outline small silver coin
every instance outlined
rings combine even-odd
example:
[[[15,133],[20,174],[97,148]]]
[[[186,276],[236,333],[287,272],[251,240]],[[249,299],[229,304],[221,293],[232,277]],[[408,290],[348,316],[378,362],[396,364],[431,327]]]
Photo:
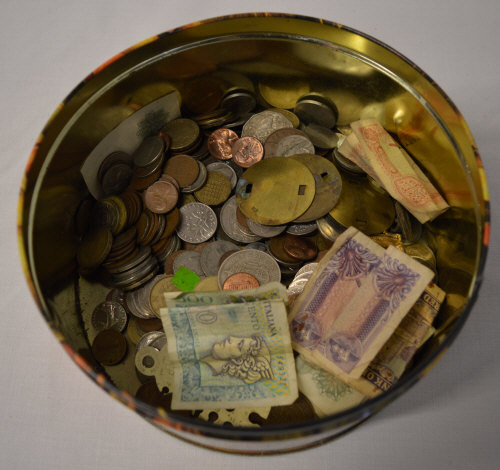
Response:
[[[269,135],[279,129],[286,128],[292,128],[293,124],[285,117],[281,114],[273,111],[263,111],[253,115],[248,120],[243,126],[242,130],[241,137],[253,137],[260,141],[262,145]]]
[[[219,266],[219,262],[222,256],[229,251],[240,249],[237,245],[229,241],[219,240],[208,244],[201,252],[200,260],[201,268],[206,276],[214,276],[218,274]]]
[[[281,279],[281,272],[278,263],[267,253],[258,250],[246,249],[230,255],[222,264],[219,269],[218,276],[219,287],[222,289],[225,282],[230,275],[237,273],[247,273],[253,276],[259,281],[260,285],[275,281],[279,282]]]
[[[143,335],[139,340],[136,346],[136,354],[140,350],[145,347],[150,346],[160,351],[167,343],[167,338],[165,333],[161,331],[152,331]]]
[[[231,189],[233,190],[235,188],[238,178],[233,168],[229,165],[223,162],[214,162],[207,165],[206,168],[208,172],[213,171],[219,172],[226,176],[230,180],[231,184]]]
[[[164,140],[158,136],[152,136],[145,138],[133,154],[132,157],[134,164],[138,167],[146,167],[154,164],[162,158],[165,146]]]
[[[340,134],[335,132],[331,129],[314,123],[311,123],[307,125],[301,125],[300,129],[307,135],[313,144],[315,146],[322,149],[332,149],[337,147],[339,143],[340,136],[345,137]]]
[[[314,146],[308,137],[300,136],[302,135],[290,135],[280,140],[276,147],[274,155],[276,157],[285,157],[294,155],[305,154],[314,154],[315,152]]]
[[[112,301],[105,301],[96,306],[92,314],[91,321],[96,333],[108,329],[112,329],[120,332],[124,330],[127,322],[127,314],[125,308],[120,303]]]
[[[215,212],[207,205],[197,202],[184,205],[180,209],[180,223],[176,230],[176,232],[180,239],[189,243],[201,243],[210,239],[215,234],[217,227],[217,218]]]
[[[249,243],[258,241],[262,238],[247,230],[239,224],[236,215],[237,206],[236,197],[232,195],[223,206],[220,213],[220,221],[222,228],[227,236],[236,241],[242,243]]]
[[[287,225],[279,225],[275,226],[263,225],[256,222],[249,218],[247,218],[247,224],[249,228],[254,234],[264,238],[271,238],[276,236],[280,234],[287,229]]]
[[[196,191],[202,187],[205,183],[208,175],[208,172],[206,167],[201,161],[197,161],[199,167],[199,171],[198,176],[196,179],[190,186],[184,187],[181,190],[182,193],[191,193]]]
[[[201,277],[205,276],[204,272],[201,266],[200,260],[201,254],[195,251],[182,251],[175,259],[173,265],[173,269],[174,275],[178,270],[182,266],[192,271]]]
[[[315,231],[317,228],[316,222],[311,222],[313,223],[295,224],[289,225],[286,231],[286,233],[293,235],[307,235]]]

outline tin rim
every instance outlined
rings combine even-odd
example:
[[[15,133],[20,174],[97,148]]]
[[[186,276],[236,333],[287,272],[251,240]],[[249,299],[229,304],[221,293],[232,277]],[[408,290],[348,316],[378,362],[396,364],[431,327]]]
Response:
[[[396,50],[375,38],[352,28],[330,21],[302,15],[278,13],[257,12],[220,16],[199,21],[175,28],[151,37],[132,46],[119,53],[95,69],[67,95],[49,119],[42,130],[34,146],[27,162],[19,196],[17,226],[20,257],[24,273],[33,298],[52,331],[70,357],[87,375],[114,398],[154,423],[192,434],[200,434],[212,437],[233,440],[247,440],[256,441],[310,434],[337,427],[347,422],[362,421],[379,410],[398,397],[426,375],[447,351],[464,325],[476,300],[481,283],[489,244],[490,226],[489,196],[483,164],[472,136],[468,132],[468,139],[473,151],[478,169],[485,210],[481,231],[482,239],[475,278],[470,297],[463,311],[441,345],[408,374],[403,376],[390,390],[357,406],[331,416],[316,419],[290,425],[270,425],[258,428],[238,427],[227,428],[193,418],[171,415],[161,408],[156,408],[134,398],[127,392],[116,387],[101,373],[94,371],[87,361],[71,347],[62,333],[52,324],[37,291],[28,260],[28,255],[23,234],[23,228],[27,222],[27,215],[24,211],[27,178],[47,129],[64,106],[80,88],[117,60],[150,43],[183,30],[191,29],[206,24],[241,18],[277,17],[293,19],[322,24],[347,31],[364,38],[387,50],[408,64],[427,80],[446,101],[467,129],[467,125],[457,107],[436,82],[418,66]],[[322,437],[318,433],[318,441]]]

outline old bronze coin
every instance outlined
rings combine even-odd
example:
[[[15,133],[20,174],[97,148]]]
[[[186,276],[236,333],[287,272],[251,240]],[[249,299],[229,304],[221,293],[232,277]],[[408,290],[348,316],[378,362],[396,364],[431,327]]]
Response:
[[[92,344],[92,352],[96,360],[102,364],[108,366],[116,365],[122,361],[126,354],[127,350],[127,343],[125,337],[117,331],[112,329],[106,329],[97,334]]]

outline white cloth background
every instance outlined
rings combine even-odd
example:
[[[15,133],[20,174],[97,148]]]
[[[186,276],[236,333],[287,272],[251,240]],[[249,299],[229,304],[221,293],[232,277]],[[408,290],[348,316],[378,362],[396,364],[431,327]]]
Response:
[[[1,403],[0,420],[0,469],[121,469],[193,468],[284,469],[299,468],[338,469],[498,469],[500,418],[500,325],[498,287],[500,283],[500,261],[495,226],[499,219],[500,163],[498,152],[500,139],[499,38],[500,3],[496,0],[466,1],[441,0],[395,1],[328,0],[322,1],[219,1],[197,0],[145,1],[1,0],[0,5],[0,175],[1,179],[0,276],[2,311],[0,318]],[[120,51],[152,35],[203,18],[246,11],[279,11],[320,17],[348,25],[382,40],[418,64],[445,90],[464,115],[476,139],[486,169],[492,202],[493,236],[481,292],[468,321],[450,351],[424,380],[366,424],[339,440],[311,450],[283,456],[254,458],[227,455],[198,448],[162,433],[104,393],[85,376],[66,355],[45,324],[30,295],[19,262],[15,230],[17,198],[24,167],[37,136],[57,105],[89,72]]]

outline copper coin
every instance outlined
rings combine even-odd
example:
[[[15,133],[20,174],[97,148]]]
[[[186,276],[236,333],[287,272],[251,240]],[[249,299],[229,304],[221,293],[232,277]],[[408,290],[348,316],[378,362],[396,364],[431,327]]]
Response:
[[[238,139],[238,135],[233,131],[229,129],[225,128],[221,128],[216,130],[209,136],[208,141],[208,149],[211,155],[216,158],[220,160],[228,160],[232,158],[232,148],[234,144]]]
[[[161,238],[167,238],[171,236],[175,231],[175,230],[179,224],[180,220],[180,213],[177,207],[172,210],[166,216],[166,224],[165,229]]]
[[[289,255],[285,250],[284,247],[285,236],[278,236],[280,237],[275,237],[269,240],[269,250],[273,256],[277,258],[277,259],[286,263],[297,263],[298,259]]]
[[[164,173],[160,178],[160,180],[163,180],[172,183],[177,188],[178,192],[180,189],[179,185],[176,179],[169,175]]]
[[[92,351],[95,358],[101,364],[109,366],[117,364],[125,357],[127,350],[127,343],[125,337],[117,331],[111,329],[107,329],[100,332],[95,338],[92,345]]]
[[[259,287],[260,285],[259,281],[255,277],[247,273],[241,272],[230,275],[225,281],[223,285],[223,290],[240,290],[251,289]]]
[[[240,166],[244,168],[248,168],[262,159],[264,154],[264,149],[260,141],[253,137],[242,137],[236,141],[232,148],[233,160]]]
[[[251,232],[247,222],[247,217],[243,214],[239,208],[240,207],[237,207],[236,212],[236,218],[238,223],[247,230]]]
[[[178,200],[178,190],[172,183],[160,180],[148,187],[144,194],[144,199],[146,207],[153,212],[159,214],[167,213],[174,208]]]
[[[176,155],[168,159],[164,168],[164,173],[173,177],[178,183],[181,188],[189,186],[195,182],[199,173],[199,165],[195,159],[187,155]]]
[[[291,257],[301,261],[306,261],[314,259],[317,255],[318,251],[317,247],[314,242],[310,239],[302,237],[290,235],[287,235],[284,239],[283,243],[283,247],[286,253],[291,256]]]

